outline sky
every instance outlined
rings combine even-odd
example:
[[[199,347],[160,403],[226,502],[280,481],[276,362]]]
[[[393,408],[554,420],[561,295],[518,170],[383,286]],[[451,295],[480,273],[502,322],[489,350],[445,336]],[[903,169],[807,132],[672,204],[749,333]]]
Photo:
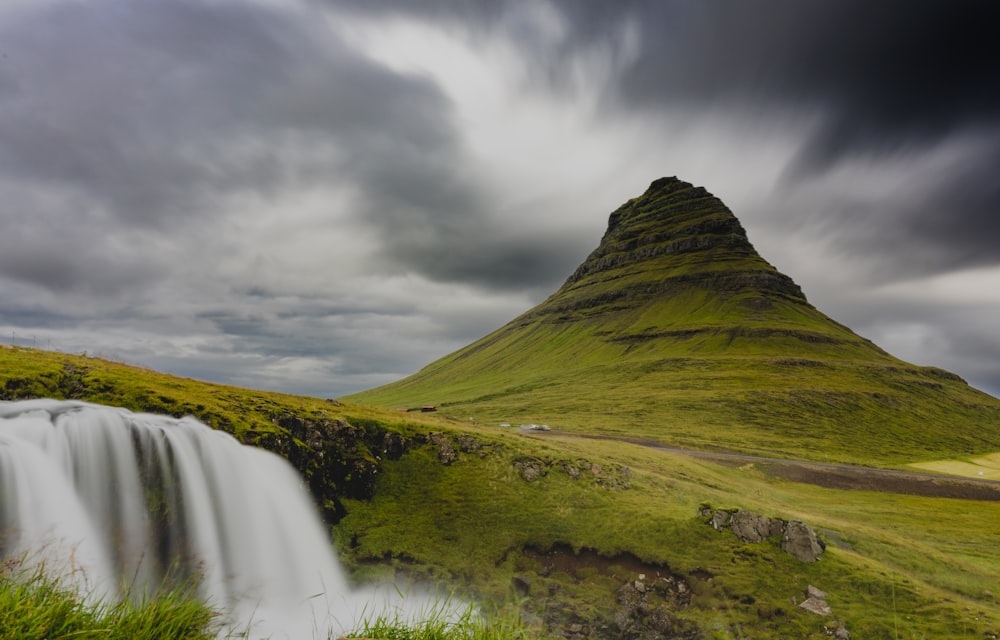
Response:
[[[109,358],[182,376],[263,389],[333,398],[394,381],[496,329],[553,293],[598,244],[611,211],[664,175],[704,186],[734,210],[761,256],[797,282],[817,308],[906,361],[953,370],[979,389],[1000,396],[1000,93],[1000,5],[992,0],[616,0],[316,0],[0,0],[0,342]]]

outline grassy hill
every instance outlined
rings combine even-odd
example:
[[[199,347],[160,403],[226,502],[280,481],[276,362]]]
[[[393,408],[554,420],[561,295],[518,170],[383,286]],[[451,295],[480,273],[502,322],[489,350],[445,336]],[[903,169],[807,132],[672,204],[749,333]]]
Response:
[[[969,387],[953,374],[900,361],[813,308],[795,283],[758,256],[733,214],[711,194],[675,179],[663,179],[613,213],[601,244],[554,295],[494,333],[392,385],[340,400],[309,398],[209,384],[92,358],[20,348],[0,348],[0,399],[73,398],[178,416],[187,414],[286,457],[299,470],[331,527],[333,541],[354,578],[430,582],[503,610],[503,625],[517,619],[533,636],[585,640],[676,638],[828,638],[843,624],[855,638],[996,638],[1000,632],[1000,556],[996,552],[1000,484],[938,477],[875,474],[860,484],[841,481],[842,468],[796,468],[759,458],[700,457],[654,444],[901,469],[910,466],[973,475],[993,465],[1000,448],[1000,401]],[[757,543],[708,524],[736,512],[808,525],[826,547],[816,562],[803,562],[785,551],[785,534],[771,530]],[[800,608],[810,585],[827,592],[827,617]],[[500,424],[549,423],[554,431],[528,431]],[[426,404],[438,405],[437,413],[394,411]],[[382,637],[406,637],[391,628]]]
[[[894,465],[1000,451],[1000,400],[972,388],[953,373],[903,362],[813,308],[795,283],[758,256],[733,212],[705,190],[673,178],[664,178],[611,214],[608,229],[599,246],[553,295],[495,332],[397,382],[348,397],[353,401],[394,408],[433,404],[449,414],[494,423],[542,423],[572,431],[652,438],[670,445],[877,465]]]
[[[5,399],[42,396],[75,398],[173,414],[190,413],[245,440],[281,450],[281,442],[306,449],[331,445],[324,452],[341,470],[357,471],[359,461],[371,464],[371,492],[356,491],[345,476],[319,474],[312,459],[298,458],[320,504],[334,496],[342,506],[332,533],[345,564],[359,580],[396,575],[401,580],[417,577],[519,612],[538,637],[595,638],[823,638],[842,620],[855,638],[983,638],[1000,630],[1000,606],[994,594],[1000,579],[1000,559],[995,552],[997,501],[933,498],[874,491],[845,491],[783,480],[764,464],[722,464],[629,443],[510,429],[445,419],[436,414],[400,413],[360,405],[235,388],[174,377],[99,359],[26,349],[0,348],[0,394]],[[755,545],[714,529],[697,513],[704,503],[809,523],[826,543],[826,550],[816,563],[802,563],[782,551],[779,537]],[[797,607],[810,583],[826,591],[833,615],[825,618]],[[341,425],[333,437],[321,443],[291,433],[299,422]],[[315,477],[333,482],[329,492],[316,492]]]

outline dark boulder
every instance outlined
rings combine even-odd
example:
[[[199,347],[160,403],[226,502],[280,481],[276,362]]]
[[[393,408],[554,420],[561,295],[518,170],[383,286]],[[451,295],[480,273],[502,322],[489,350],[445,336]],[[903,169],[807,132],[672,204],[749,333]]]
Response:
[[[729,524],[730,528],[737,537],[746,542],[759,543],[771,537],[782,535],[785,525],[784,521],[743,510],[739,510],[732,514]]]
[[[819,540],[811,526],[801,521],[793,520],[787,523],[782,543],[782,549],[802,562],[811,563],[816,561],[826,548]]]

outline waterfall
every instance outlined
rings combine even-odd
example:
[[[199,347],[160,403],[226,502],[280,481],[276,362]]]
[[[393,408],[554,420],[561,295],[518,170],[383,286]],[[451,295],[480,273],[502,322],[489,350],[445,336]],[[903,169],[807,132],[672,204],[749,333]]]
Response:
[[[395,591],[352,593],[333,553],[330,540],[297,474],[288,462],[270,452],[242,445],[229,435],[210,428],[192,418],[175,419],[75,401],[34,400],[0,403],[0,557],[24,557],[33,562],[43,562],[89,595],[104,598],[143,597],[172,580],[196,580],[202,598],[225,613],[235,632],[250,629],[250,637],[325,638],[348,629],[362,613],[372,614],[371,607],[385,607]]]

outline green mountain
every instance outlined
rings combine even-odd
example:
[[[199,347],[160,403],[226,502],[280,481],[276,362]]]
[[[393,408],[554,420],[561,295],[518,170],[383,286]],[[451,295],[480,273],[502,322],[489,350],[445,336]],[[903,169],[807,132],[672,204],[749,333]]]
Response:
[[[349,397],[354,401],[389,407],[412,407],[431,403],[450,415],[486,423],[540,423],[564,430],[656,439],[664,444],[849,462],[894,464],[1000,450],[1000,400],[971,388],[958,376],[936,368],[916,366],[899,360],[814,308],[791,278],[777,271],[756,252],[737,218],[716,196],[675,178],[662,178],[612,213],[602,242],[552,296],[496,331],[400,381]]]
[[[37,397],[72,398],[179,416],[189,415],[287,458],[298,470],[331,528],[338,554],[357,582],[395,576],[402,586],[425,580],[490,607],[496,605],[531,629],[527,636],[500,631],[489,637],[600,640],[671,638],[828,638],[847,628],[855,638],[995,638],[1000,632],[1000,556],[995,551],[1000,489],[986,477],[1000,469],[1000,401],[971,388],[952,374],[899,361],[812,308],[796,285],[757,255],[733,214],[708,192],[665,178],[615,212],[600,246],[551,298],[485,338],[429,366],[411,378],[355,397],[382,407],[213,385],[93,358],[0,345],[0,401]],[[966,478],[718,455],[696,455],[646,446],[651,442],[894,467],[934,459],[933,468]],[[813,562],[793,554],[790,535],[809,527],[825,550]],[[799,606],[818,589],[827,592],[828,616]],[[550,433],[498,427],[502,423],[550,423]],[[388,409],[436,404],[440,411],[404,413]],[[404,637],[396,632],[365,637]]]
[[[285,456],[297,468],[329,523],[340,556],[356,581],[395,577],[401,588],[426,580],[459,597],[473,597],[487,611],[501,607],[501,624],[492,635],[436,634],[432,637],[603,640],[671,638],[829,638],[843,626],[856,638],[995,638],[1000,632],[1000,556],[995,552],[999,485],[976,477],[1000,470],[1000,454],[973,457],[955,453],[947,470],[973,479],[931,475],[686,454],[620,440],[518,430],[448,418],[444,413],[404,413],[357,404],[237,388],[187,379],[89,357],[0,345],[0,401],[42,397],[77,399],[178,416],[193,415],[216,428]],[[802,530],[807,523],[826,549],[814,563],[786,551],[785,532]],[[799,607],[811,592],[810,585],[827,592],[828,617]],[[18,621],[26,598],[0,598],[0,619]],[[431,637],[392,630],[357,634],[374,638]],[[528,626],[529,633],[508,632],[503,626],[509,615]],[[34,609],[60,614],[50,602],[38,600]],[[11,591],[8,571],[0,571],[0,590]],[[988,408],[987,400],[971,391],[969,398]],[[993,433],[984,420],[983,442]]]

